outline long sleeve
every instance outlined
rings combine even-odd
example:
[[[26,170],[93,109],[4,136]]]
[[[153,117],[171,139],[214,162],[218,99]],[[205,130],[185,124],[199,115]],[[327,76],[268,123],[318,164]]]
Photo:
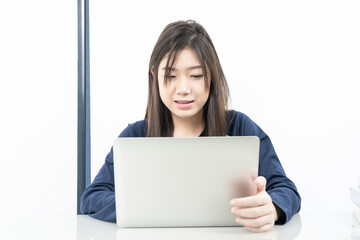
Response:
[[[292,181],[287,177],[268,135],[246,115],[239,112],[235,112],[235,116],[228,128],[229,135],[248,136],[258,136],[260,140],[259,168],[258,175],[265,177],[267,181],[266,190],[271,197],[273,202],[283,211],[284,215],[282,218],[279,218],[276,224],[284,224],[290,220],[294,214],[300,211],[301,199],[296,187]]]
[[[116,222],[115,199],[114,177],[113,160],[113,151],[111,147],[111,150],[108,154],[102,167],[92,183],[87,188],[84,192],[81,197],[80,209],[81,213],[86,214],[94,218],[105,221],[112,222]],[[129,125],[120,135],[119,137],[132,137],[133,133],[131,130],[131,125]]]
[[[114,185],[113,162],[113,155],[112,148],[110,152],[107,156],[104,164],[95,178],[92,184],[86,189],[82,195],[81,200],[80,206],[82,214],[89,214],[89,216],[102,220],[112,222],[116,222],[115,205],[115,192]]]
[[[290,220],[295,213],[299,212],[301,203],[301,199],[296,187],[292,181],[287,177],[283,168],[276,154],[270,139],[268,136],[264,136],[261,140],[260,155],[260,159],[263,159],[259,163],[259,176],[264,176],[267,181],[266,189],[267,193],[271,196],[272,200],[285,214],[283,218],[279,218],[276,224],[284,224]]]
[[[266,190],[271,197],[273,202],[279,207],[284,214],[283,218],[279,218],[276,224],[283,224],[289,221],[300,209],[301,199],[295,185],[286,175],[279,160],[269,137],[249,118],[246,115],[239,112],[235,112],[234,117],[228,122],[228,136],[258,136],[260,140],[259,176],[264,176],[267,180]],[[81,212],[95,218],[106,221],[116,222],[113,161],[113,154],[112,149],[106,158],[105,162],[92,184],[86,189],[81,198]],[[121,133],[119,137],[145,137],[146,133],[146,125],[145,121],[140,121],[130,125]]]

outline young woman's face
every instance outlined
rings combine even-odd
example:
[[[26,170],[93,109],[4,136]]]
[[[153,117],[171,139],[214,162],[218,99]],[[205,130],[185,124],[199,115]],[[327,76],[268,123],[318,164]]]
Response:
[[[184,50],[180,51],[170,73],[167,84],[165,81],[165,71],[167,56],[164,57],[160,63],[158,73],[160,97],[162,101],[172,114],[172,117],[180,119],[203,117],[203,107],[208,99],[211,78],[210,80],[208,76],[208,89],[205,85],[204,79],[205,77],[200,63],[195,53],[189,48],[185,48]]]

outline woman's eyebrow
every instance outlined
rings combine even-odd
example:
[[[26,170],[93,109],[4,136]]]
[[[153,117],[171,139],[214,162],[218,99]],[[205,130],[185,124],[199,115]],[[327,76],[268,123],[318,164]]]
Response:
[[[202,66],[198,65],[199,66],[192,66],[185,69],[186,70],[191,70],[201,68],[202,70]],[[169,70],[173,71],[177,71],[177,69],[176,68],[172,68],[168,67]],[[162,70],[165,70],[166,68],[167,67],[163,67]]]

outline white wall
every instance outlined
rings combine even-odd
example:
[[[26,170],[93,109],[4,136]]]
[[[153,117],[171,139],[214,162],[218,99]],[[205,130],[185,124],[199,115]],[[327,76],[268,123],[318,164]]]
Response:
[[[91,1],[90,11],[91,21],[91,85],[92,149],[92,179],[96,175],[111,147],[113,139],[130,123],[143,119],[147,100],[147,68],[152,49],[159,35],[165,26],[172,21],[191,19],[197,20],[207,29],[216,47],[231,89],[232,107],[247,114],[265,130],[271,138],[288,176],[295,182],[303,200],[302,211],[323,210],[350,210],[349,186],[357,184],[357,178],[360,174],[360,154],[357,149],[360,144],[360,90],[358,82],[360,77],[360,1],[322,1],[318,0],[294,1],[192,1],[188,0],[176,1],[159,0],[155,1]]]
[[[43,0],[33,1],[21,0],[19,1],[0,1],[0,8],[0,150],[0,180],[1,186],[0,209],[0,215],[29,213],[42,214],[60,213],[65,214],[76,214],[77,158],[76,148],[77,130],[77,1],[51,1]]]

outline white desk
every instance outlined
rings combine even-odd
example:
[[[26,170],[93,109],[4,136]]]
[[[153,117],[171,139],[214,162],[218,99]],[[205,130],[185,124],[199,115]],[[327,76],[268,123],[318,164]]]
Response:
[[[0,215],[0,239],[60,239],[69,240],[73,239],[90,240],[107,239],[105,240],[119,239],[130,240],[144,239],[165,240],[188,239],[204,239],[209,240],[218,239],[222,240],[241,239],[340,239],[350,239],[353,233],[353,239],[360,239],[360,235],[354,238],[354,228],[351,226],[354,220],[351,212],[319,212],[315,213],[305,212],[295,215],[291,221],[283,226],[275,226],[273,230],[265,233],[252,233],[241,227],[192,228],[148,228],[126,229],[118,228],[116,224],[101,221],[85,216],[60,216],[56,215],[40,216],[34,216],[12,215],[6,216]]]

